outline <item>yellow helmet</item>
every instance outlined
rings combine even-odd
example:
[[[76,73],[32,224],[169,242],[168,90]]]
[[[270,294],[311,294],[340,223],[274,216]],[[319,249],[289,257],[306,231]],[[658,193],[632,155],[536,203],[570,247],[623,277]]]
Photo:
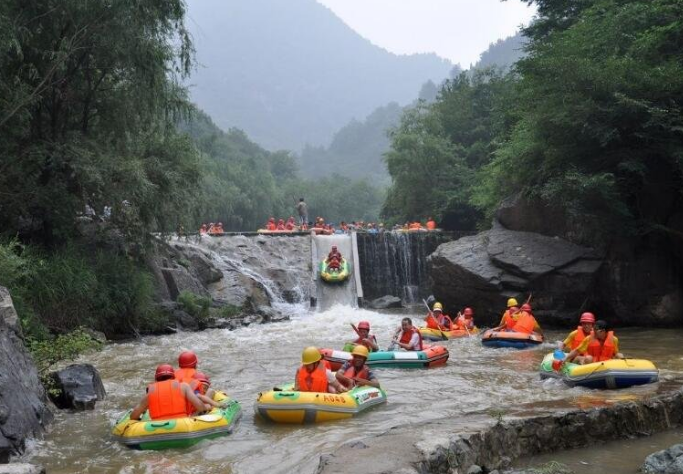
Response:
[[[514,306],[518,306],[518,303],[516,299],[514,298],[509,298],[507,301],[507,307],[509,308]]]
[[[433,306],[433,310],[442,310],[443,308],[442,304],[439,302],[435,302]]]
[[[302,355],[302,364],[311,364],[321,360],[322,356],[320,352],[317,348],[313,346],[309,346],[304,349]]]
[[[367,359],[369,354],[368,348],[363,345],[359,344],[357,345],[356,345],[352,351],[352,355],[355,355],[363,357]]]

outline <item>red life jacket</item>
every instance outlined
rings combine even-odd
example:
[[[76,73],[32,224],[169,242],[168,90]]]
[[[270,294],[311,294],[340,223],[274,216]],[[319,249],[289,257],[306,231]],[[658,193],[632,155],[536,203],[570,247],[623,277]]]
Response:
[[[272,231],[277,229],[277,227],[275,223],[269,222],[266,227],[266,229]]]
[[[342,375],[349,378],[359,378],[363,379],[368,380],[369,376],[369,368],[364,364],[360,371],[356,372],[355,366],[351,365]],[[355,384],[353,383],[349,385],[343,384],[348,388],[352,388]]]
[[[578,326],[577,331],[575,334],[571,344],[571,350],[578,348],[583,341],[588,335],[583,332],[582,326]],[[594,333],[591,331],[590,336]]]
[[[528,313],[523,310],[512,330],[518,332],[529,334],[533,332],[536,325],[536,319]]]
[[[405,344],[409,344],[413,334],[416,333],[418,334],[419,340],[418,350],[423,350],[423,343],[421,333],[414,326],[409,332],[403,331],[400,339],[399,342]]]
[[[594,336],[588,346],[587,354],[592,356],[594,362],[598,362],[612,359],[616,351],[615,350],[613,331],[609,331],[603,343]]]
[[[166,419],[179,418],[187,416],[187,400],[181,389],[181,383],[173,378],[165,381],[158,382],[148,385],[147,392],[148,407],[150,417],[154,420],[161,420]]]
[[[325,393],[328,391],[327,370],[324,364],[319,363],[313,372],[308,372],[304,366],[300,367],[297,373],[297,384],[299,388],[299,391],[306,392],[321,392]]]
[[[177,381],[184,382],[190,384],[190,381],[197,380],[193,378],[196,372],[196,368],[180,368],[175,370],[175,378]]]

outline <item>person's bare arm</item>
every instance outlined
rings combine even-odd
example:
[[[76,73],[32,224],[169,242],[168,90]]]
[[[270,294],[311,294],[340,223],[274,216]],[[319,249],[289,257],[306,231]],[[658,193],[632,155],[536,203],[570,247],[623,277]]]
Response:
[[[133,420],[140,420],[141,417],[148,408],[148,402],[146,394],[141,401],[139,403],[133,410],[130,415],[130,419]]]

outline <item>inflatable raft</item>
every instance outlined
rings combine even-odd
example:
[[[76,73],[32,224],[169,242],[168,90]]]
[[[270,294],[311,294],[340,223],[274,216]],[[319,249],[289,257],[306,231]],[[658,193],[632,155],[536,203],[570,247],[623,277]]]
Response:
[[[132,409],[125,413],[116,423],[112,431],[113,437],[118,441],[131,448],[145,450],[158,450],[174,448],[186,448],[206,439],[210,439],[230,434],[241,415],[241,408],[238,402],[230,399],[225,393],[217,391],[214,400],[218,402],[223,402],[227,405],[222,408],[215,408],[207,414],[196,416],[162,420],[151,420],[146,411],[141,420],[131,420],[129,417]]]
[[[426,327],[421,327],[419,330],[424,340],[436,341],[466,337],[479,334],[479,329],[475,327],[469,331],[462,329],[458,329],[449,331],[443,330],[438,330]]]
[[[314,423],[344,419],[354,416],[372,407],[387,402],[386,393],[381,389],[368,386],[356,387],[349,391],[341,394],[335,394],[311,392],[299,392],[293,391],[293,384],[288,384],[277,390],[273,390],[259,394],[255,406],[255,412],[265,420],[280,423]]]
[[[499,331],[487,330],[482,335],[482,343],[485,347],[500,348],[509,348],[524,349],[537,346],[543,343],[543,338],[540,334],[534,333],[529,334],[525,333],[509,331]]]
[[[379,351],[370,353],[366,363],[369,367],[376,368],[425,368],[434,367],[446,364],[449,357],[448,349],[442,346],[434,345],[428,347],[421,351]],[[347,361],[351,360],[352,356],[350,352],[328,349],[320,349],[324,359],[328,361],[332,370],[337,370]]]
[[[583,365],[571,363],[564,364],[558,372],[552,369],[553,353],[546,355],[541,364],[540,371],[541,379],[554,378],[561,380],[570,386],[578,386],[597,389],[616,389],[658,382],[658,370],[651,361],[640,359],[615,359]]]
[[[297,229],[289,230],[277,230],[259,229],[258,228],[257,233],[262,234],[270,234],[274,235],[283,234],[289,234],[300,233],[300,232],[297,227]]]
[[[328,267],[327,258],[320,263],[320,276],[323,281],[330,283],[343,282],[349,277],[350,271],[349,265],[346,259],[342,258],[340,263],[340,267],[339,271],[330,270]]]

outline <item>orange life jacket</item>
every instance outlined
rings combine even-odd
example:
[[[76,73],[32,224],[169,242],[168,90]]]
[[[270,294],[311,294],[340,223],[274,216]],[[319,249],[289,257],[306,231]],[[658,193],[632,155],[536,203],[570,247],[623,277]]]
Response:
[[[356,344],[362,344],[366,346],[371,353],[374,349],[368,345],[363,342],[363,338],[359,337],[352,343]],[[373,334],[369,334],[367,338],[368,339],[372,341],[376,344],[377,344],[377,342],[376,338]]]
[[[514,317],[510,310],[506,310],[504,314],[503,315],[503,320],[505,324],[505,329],[509,330],[513,330],[513,329],[517,322]]]
[[[518,332],[529,334],[533,332],[536,325],[536,321],[534,317],[528,313],[524,311],[522,311],[513,328],[512,329],[513,331]]]
[[[181,382],[189,383],[193,380],[197,380],[193,378],[196,372],[196,368],[180,368],[175,370],[175,379]]]
[[[435,230],[436,228],[436,222],[432,220],[428,221],[427,220],[426,226],[428,230]]]
[[[363,379],[368,380],[369,374],[369,368],[364,364],[360,371],[356,372],[355,366],[351,365],[342,375],[349,378],[359,378]],[[348,388],[353,388],[354,384],[349,385],[343,384]]]
[[[578,326],[577,331],[575,334],[571,344],[571,350],[578,348],[583,341],[588,335],[583,332],[582,326]],[[590,334],[593,334],[592,330]]]
[[[615,350],[613,331],[609,331],[603,343],[594,336],[588,346],[587,354],[592,356],[594,362],[598,362],[612,359],[616,351]]]
[[[313,372],[308,372],[304,365],[300,367],[297,373],[297,383],[300,391],[305,392],[321,392],[326,393],[328,390],[328,384],[325,364],[319,363]]]
[[[416,350],[423,350],[423,343],[421,333],[414,326],[411,330],[412,331],[405,332],[407,331],[403,331],[400,339],[399,342],[405,344],[409,344],[413,334],[417,333],[419,338],[418,349]]]
[[[184,417],[187,416],[187,400],[181,389],[181,384],[178,380],[172,379],[162,381],[148,385],[147,392],[148,407],[150,417],[154,420],[159,420]]]
[[[275,223],[269,222],[266,227],[266,229],[272,231],[277,229],[277,227]]]

